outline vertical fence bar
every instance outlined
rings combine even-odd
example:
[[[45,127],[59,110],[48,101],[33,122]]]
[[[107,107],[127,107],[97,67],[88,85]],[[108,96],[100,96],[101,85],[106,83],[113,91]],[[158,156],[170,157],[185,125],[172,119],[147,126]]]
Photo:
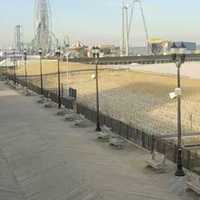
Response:
[[[61,96],[63,99],[64,95],[64,87],[62,82],[61,84]]]

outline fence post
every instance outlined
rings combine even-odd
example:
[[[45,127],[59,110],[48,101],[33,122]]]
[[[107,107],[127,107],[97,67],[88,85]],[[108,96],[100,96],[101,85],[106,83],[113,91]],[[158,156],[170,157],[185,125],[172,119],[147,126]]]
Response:
[[[127,126],[126,129],[127,130],[126,133],[126,138],[129,139],[129,127],[130,129],[129,125],[125,125]]]
[[[64,95],[64,90],[63,83],[61,83],[61,96],[63,99]]]
[[[187,150],[187,167],[186,165],[187,169],[190,169],[190,165],[191,155],[191,151],[189,150]]]
[[[145,135],[143,131],[141,132],[142,136],[142,147],[145,148]]]

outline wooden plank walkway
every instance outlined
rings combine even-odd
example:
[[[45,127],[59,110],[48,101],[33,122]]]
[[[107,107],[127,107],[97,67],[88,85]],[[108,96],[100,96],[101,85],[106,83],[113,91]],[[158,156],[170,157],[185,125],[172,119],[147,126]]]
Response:
[[[169,171],[165,174],[158,174],[146,168],[145,160],[149,155],[142,151],[131,145],[122,150],[117,150],[113,149],[106,143],[101,143],[96,140],[97,135],[94,131],[95,126],[84,128],[75,128],[72,122],[67,122],[61,117],[56,116],[57,109],[46,109],[40,104],[36,104],[38,97],[26,97],[12,90],[0,82],[0,166],[0,199],[5,200],[103,200],[134,200],[192,200],[193,198],[187,195],[184,191],[184,179],[175,179],[174,174],[175,168],[174,164],[169,163]]]

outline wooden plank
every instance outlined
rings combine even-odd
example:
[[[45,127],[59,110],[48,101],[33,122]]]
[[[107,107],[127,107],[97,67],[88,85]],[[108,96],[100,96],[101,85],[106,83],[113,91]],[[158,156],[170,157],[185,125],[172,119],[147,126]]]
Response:
[[[200,194],[200,186],[195,184],[192,182],[187,182],[186,184],[188,189],[189,189],[197,193],[198,194]]]

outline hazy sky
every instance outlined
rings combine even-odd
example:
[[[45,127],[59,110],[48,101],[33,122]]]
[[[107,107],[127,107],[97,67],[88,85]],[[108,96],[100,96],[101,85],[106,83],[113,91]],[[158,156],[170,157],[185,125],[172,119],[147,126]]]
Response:
[[[121,25],[121,0],[50,0],[52,11],[53,31],[60,40],[66,35],[70,35],[71,41],[80,40],[88,44],[94,44],[96,41],[104,43],[111,43],[120,44]],[[143,0],[144,11],[150,37],[159,37],[172,40],[181,40],[200,41],[200,11],[199,13],[200,4],[200,0]],[[1,27],[0,36],[0,47],[8,44],[11,45],[13,40],[14,30],[14,26],[20,23],[23,27],[24,38],[26,42],[30,41],[33,37],[33,20],[34,0],[0,0],[0,23]],[[136,9],[133,27],[133,31],[131,34],[131,43],[137,45],[142,45],[145,38],[139,9]]]

